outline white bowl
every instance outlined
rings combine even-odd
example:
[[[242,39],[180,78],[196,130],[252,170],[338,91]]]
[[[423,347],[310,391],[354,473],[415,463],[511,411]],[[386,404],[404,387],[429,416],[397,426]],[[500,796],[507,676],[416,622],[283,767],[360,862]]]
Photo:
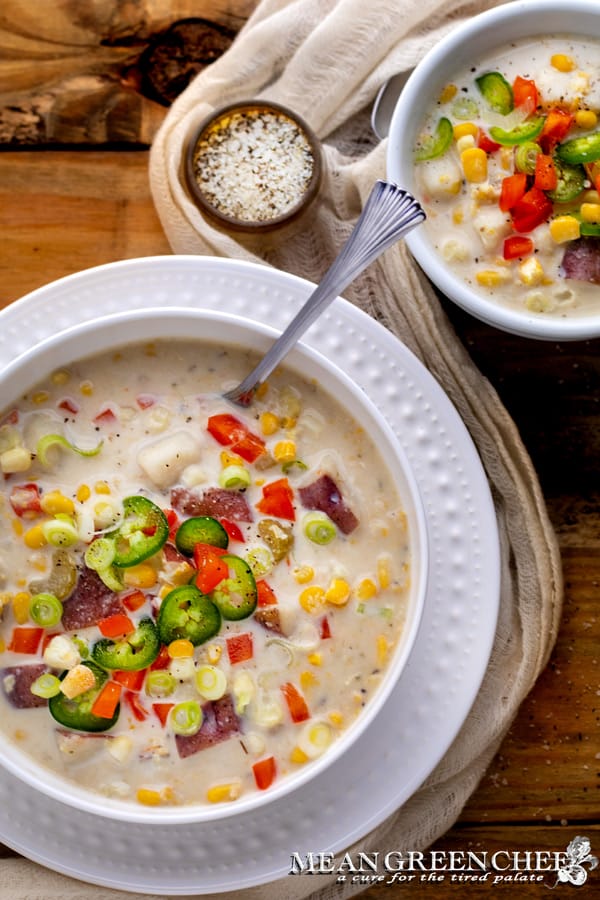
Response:
[[[413,152],[425,112],[435,103],[445,85],[451,82],[454,76],[484,54],[492,56],[495,50],[506,49],[511,42],[530,37],[567,35],[600,40],[600,19],[597,3],[586,0],[516,0],[477,15],[458,26],[436,44],[424,57],[407,80],[394,110],[390,126],[387,154],[387,178],[418,194],[415,186]],[[441,292],[472,315],[489,324],[518,335],[549,340],[575,340],[600,337],[600,305],[597,312],[569,317],[547,317],[504,307],[476,292],[452,271],[433,247],[424,226],[410,232],[405,239],[410,251],[426,274]]]
[[[331,394],[368,430],[393,476],[406,511],[411,539],[412,576],[405,627],[380,686],[359,717],[324,755],[292,775],[285,776],[267,791],[248,795],[231,804],[193,805],[148,808],[132,802],[109,798],[82,788],[36,763],[0,732],[0,763],[16,776],[36,789],[64,803],[101,816],[142,823],[159,824],[207,821],[238,814],[269,803],[296,789],[338,760],[348,747],[362,734],[382,708],[406,664],[417,634],[424,603],[428,562],[427,531],[419,491],[404,453],[390,427],[365,394],[348,376],[314,350],[300,344],[289,353],[285,365],[296,372],[318,379],[324,390]],[[274,330],[234,315],[207,310],[174,308],[152,308],[110,315],[65,330],[43,341],[21,355],[3,371],[0,377],[0,394],[4,407],[57,368],[105,349],[160,338],[192,338],[265,351],[277,335]]]

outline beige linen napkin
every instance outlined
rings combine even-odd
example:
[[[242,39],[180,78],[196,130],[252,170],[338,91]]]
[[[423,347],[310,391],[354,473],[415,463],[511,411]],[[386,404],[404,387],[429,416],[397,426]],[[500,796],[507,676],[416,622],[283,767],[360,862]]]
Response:
[[[170,109],[151,152],[150,181],[156,206],[173,252],[256,259],[235,241],[207,225],[189,199],[180,180],[181,150],[189,131],[215,107],[234,100],[262,97],[282,102],[305,118],[324,142],[326,169],[322,203],[310,232],[301,234],[270,254],[265,262],[317,282],[348,234],[375,179],[385,177],[385,142],[378,145],[369,127],[368,112],[379,87],[393,74],[412,68],[428,48],[459,21],[495,4],[493,0],[471,3],[422,0],[262,0],[230,50],[190,85]],[[514,425],[492,387],[478,371],[454,333],[432,289],[401,244],[388,251],[344,295],[381,321],[414,351],[441,384],[463,418],[477,446],[491,486],[499,523],[502,551],[502,588],[500,613],[491,660],[478,697],[460,733],[437,768],[411,799],[393,816],[359,843],[363,851],[417,850],[426,848],[452,825],[492,759],[519,706],[545,664],[556,636],[563,594],[559,555],[534,470]],[[22,893],[14,892],[15,899],[39,897],[87,900],[121,898],[121,892],[85,887],[55,874],[32,876],[33,864],[9,859],[4,868],[21,878]],[[294,900],[314,893],[321,899],[347,897],[364,889],[356,885],[336,885],[330,875],[290,879],[240,893],[248,900]]]

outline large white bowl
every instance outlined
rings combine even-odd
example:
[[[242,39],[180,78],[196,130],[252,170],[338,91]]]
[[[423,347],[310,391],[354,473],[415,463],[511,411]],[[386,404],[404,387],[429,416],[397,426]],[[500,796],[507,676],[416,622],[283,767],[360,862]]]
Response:
[[[336,762],[369,725],[381,709],[397,681],[407,661],[416,637],[423,609],[428,565],[428,543],[424,512],[418,488],[405,455],[389,425],[360,388],[342,371],[314,350],[300,344],[290,352],[284,364],[292,370],[317,379],[325,391],[333,395],[371,435],[398,488],[408,519],[411,546],[412,574],[406,622],[401,638],[378,690],[356,720],[323,757],[307,765],[295,774],[284,777],[267,791],[248,795],[231,804],[149,808],[134,803],[105,797],[82,788],[36,763],[0,732],[0,763],[16,776],[40,791],[62,802],[95,814],[135,822],[158,824],[208,821],[241,813],[269,803],[296,789]],[[207,341],[265,351],[277,335],[274,330],[234,315],[201,309],[154,308],[109,315],[65,330],[43,341],[17,358],[0,375],[0,407],[5,408],[28,388],[56,369],[105,349],[161,338]]]
[[[394,110],[390,126],[387,154],[387,177],[419,195],[415,186],[413,152],[425,111],[435,103],[445,85],[452,81],[454,76],[482,55],[506,48],[513,41],[535,36],[552,36],[564,34],[600,40],[600,15],[596,0],[515,0],[478,15],[458,26],[436,44],[424,57],[407,80]],[[600,312],[571,318],[545,317],[507,308],[478,294],[453,272],[433,247],[425,228],[421,227],[410,233],[405,240],[416,261],[441,292],[471,314],[489,324],[518,335],[549,340],[574,340],[600,337]]]

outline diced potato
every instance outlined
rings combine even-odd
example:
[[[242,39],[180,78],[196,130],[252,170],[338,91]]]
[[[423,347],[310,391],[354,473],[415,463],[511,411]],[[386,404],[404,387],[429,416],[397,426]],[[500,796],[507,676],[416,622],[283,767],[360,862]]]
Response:
[[[499,246],[501,242],[510,232],[510,223],[507,219],[506,213],[496,207],[489,206],[480,209],[474,217],[473,222],[474,227],[481,240],[483,246],[486,250],[491,251],[496,250]]]
[[[75,644],[67,637],[63,635],[55,635],[49,642],[43,653],[44,660],[50,668],[63,669],[71,669],[80,663],[81,659],[79,650]]]
[[[422,166],[421,175],[425,191],[435,200],[449,199],[457,195],[460,191],[462,179],[462,172],[457,162],[447,155],[439,159],[435,159]]]
[[[523,284],[530,286],[533,286],[541,284],[544,278],[544,271],[538,260],[534,257],[529,257],[518,266],[519,277]]]
[[[68,699],[72,699],[92,689],[96,683],[96,678],[93,672],[89,667],[82,664],[78,664],[67,672],[60,684],[60,690]]]
[[[459,262],[467,260],[469,256],[469,250],[465,243],[458,239],[453,237],[444,240],[441,244],[441,252],[444,259],[449,262]]]
[[[145,473],[158,488],[166,488],[177,482],[185,468],[199,461],[201,449],[198,440],[187,431],[180,430],[143,447],[139,452],[137,459],[138,463]]]
[[[6,450],[0,454],[0,469],[5,474],[10,474],[24,472],[30,468],[32,460],[31,453],[24,447],[19,446]]]

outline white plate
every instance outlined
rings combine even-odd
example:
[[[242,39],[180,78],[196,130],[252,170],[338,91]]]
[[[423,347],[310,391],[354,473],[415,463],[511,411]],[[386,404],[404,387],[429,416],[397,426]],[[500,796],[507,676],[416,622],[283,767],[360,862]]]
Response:
[[[408,799],[436,766],[464,722],[485,673],[494,636],[499,602],[499,547],[496,518],[487,481],[471,438],[448,398],[420,362],[388,330],[347,302],[339,298],[309,331],[304,342],[332,359],[361,385],[385,415],[405,449],[422,493],[430,539],[430,581],[421,628],[411,658],[393,694],[366,734],[337,763],[307,785],[265,808],[206,824],[157,827],[114,821],[74,810],[36,792],[0,768],[0,840],[22,854],[63,874],[108,887],[153,894],[206,894],[258,885],[287,875],[293,852],[340,851],[364,836]],[[0,313],[0,366],[50,334],[105,312],[168,305],[215,308],[243,315],[282,329],[313,287],[300,278],[240,261],[204,257],[172,256],[125,261],[81,272],[33,292]]]

